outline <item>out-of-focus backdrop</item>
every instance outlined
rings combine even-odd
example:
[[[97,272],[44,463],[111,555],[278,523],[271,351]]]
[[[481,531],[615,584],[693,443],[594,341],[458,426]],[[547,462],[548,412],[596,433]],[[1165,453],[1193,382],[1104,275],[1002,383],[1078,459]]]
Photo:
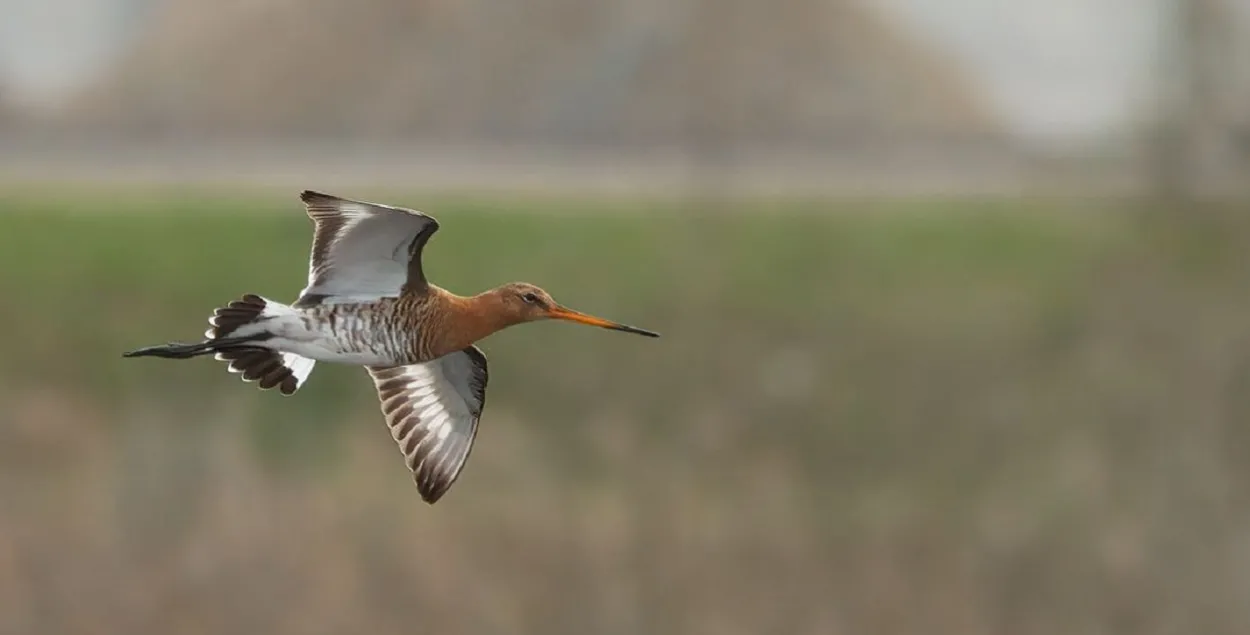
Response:
[[[468,0],[0,0],[0,633],[671,633],[1230,634],[1250,632],[1250,65],[1250,2],[1243,0],[529,0],[499,3]],[[523,325],[485,340],[492,377],[478,444],[459,482],[436,507],[422,504],[383,423],[371,384],[361,369],[321,365],[296,397],[258,391],[212,361],[122,360],[124,349],[198,336],[211,309],[247,291],[287,301],[303,286],[311,227],[295,196],[303,187],[423,209],[444,226],[425,253],[435,281],[463,294],[514,279],[536,282],[570,305],[665,333],[655,341],[562,324]]]

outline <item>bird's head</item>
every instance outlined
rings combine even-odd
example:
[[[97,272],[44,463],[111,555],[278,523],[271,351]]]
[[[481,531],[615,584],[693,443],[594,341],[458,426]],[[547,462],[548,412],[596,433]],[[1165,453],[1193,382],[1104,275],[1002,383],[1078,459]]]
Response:
[[[548,292],[535,285],[522,282],[514,282],[499,287],[492,291],[499,308],[509,323],[514,324],[549,319],[557,319],[652,337],[659,337],[658,333],[615,322],[570,309],[557,303]]]

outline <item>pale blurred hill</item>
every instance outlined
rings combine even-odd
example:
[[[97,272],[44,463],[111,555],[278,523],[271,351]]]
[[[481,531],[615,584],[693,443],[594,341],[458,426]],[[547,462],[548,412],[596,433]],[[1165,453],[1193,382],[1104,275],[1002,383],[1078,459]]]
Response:
[[[941,53],[851,0],[757,2],[749,0],[638,0],[632,4],[602,0],[531,0],[522,4],[447,0],[276,0],[168,1],[152,11],[131,48],[67,113],[79,130],[163,139],[207,137],[406,140],[433,142],[571,146],[651,147],[694,142],[783,149],[878,148],[899,144],[995,141],[1001,128],[969,78]]]

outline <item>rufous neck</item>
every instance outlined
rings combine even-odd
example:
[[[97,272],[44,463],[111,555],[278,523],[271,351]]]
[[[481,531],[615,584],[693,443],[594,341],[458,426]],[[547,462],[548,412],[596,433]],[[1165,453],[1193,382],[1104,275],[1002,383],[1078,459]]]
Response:
[[[440,355],[460,350],[512,324],[504,307],[498,296],[490,291],[467,297],[443,291],[437,299],[439,316],[437,329],[440,334],[435,349]]]

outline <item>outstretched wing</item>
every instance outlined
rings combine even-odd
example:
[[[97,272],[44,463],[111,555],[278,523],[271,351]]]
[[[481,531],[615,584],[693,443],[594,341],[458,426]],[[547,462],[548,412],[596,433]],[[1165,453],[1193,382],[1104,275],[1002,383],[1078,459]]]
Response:
[[[307,286],[302,291],[296,304],[302,306],[328,302],[364,301],[397,296],[406,286],[410,291],[423,292],[428,286],[421,263],[423,247],[439,226],[436,219],[414,210],[347,199],[312,191],[304,191],[301,195],[308,215],[315,223]]]
[[[472,346],[425,363],[384,368],[372,367],[367,369],[374,380],[387,424],[405,459],[423,499],[432,505],[448,490],[457,478],[471,451],[485,399],[488,374],[486,357],[477,347]]]

